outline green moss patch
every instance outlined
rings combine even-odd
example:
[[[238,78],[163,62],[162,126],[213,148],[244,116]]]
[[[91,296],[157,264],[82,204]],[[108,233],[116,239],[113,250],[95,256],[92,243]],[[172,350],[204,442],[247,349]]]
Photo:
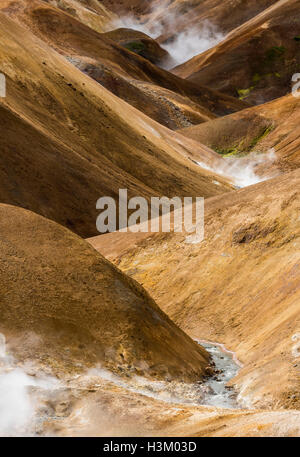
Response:
[[[266,52],[266,61],[271,62],[273,62],[282,57],[283,57],[284,54],[286,50],[283,46],[275,46],[271,48]]]
[[[273,130],[273,126],[269,126],[269,127],[263,129],[263,130],[258,136],[253,139],[250,145],[250,150],[252,149],[264,138]]]
[[[243,157],[249,154],[256,146],[263,139],[272,131],[274,127],[272,126],[265,127],[260,131],[258,135],[254,137],[250,143],[246,143],[244,138],[238,143],[234,145],[222,148],[215,147],[214,149],[216,152],[224,157],[228,157],[232,156],[239,157]]]
[[[127,43],[123,46],[127,49],[135,53],[139,53],[143,52],[146,48],[146,47],[142,42],[134,41],[132,42]]]
[[[240,100],[243,100],[250,95],[251,91],[255,88],[255,86],[251,86],[251,87],[245,89],[241,89],[237,90],[239,97]]]

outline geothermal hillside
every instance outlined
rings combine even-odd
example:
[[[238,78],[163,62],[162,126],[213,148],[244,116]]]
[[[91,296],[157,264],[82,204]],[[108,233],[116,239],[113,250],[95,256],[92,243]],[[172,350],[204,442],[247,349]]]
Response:
[[[300,436],[300,9],[300,0],[151,0],[0,0],[0,436],[234,436]],[[170,230],[166,231],[157,212],[158,230],[141,230],[140,219],[130,223],[130,231],[121,230],[129,222],[118,218],[110,233],[100,234],[97,222],[101,208],[95,204],[102,197],[115,204],[115,216],[123,215],[118,199],[121,190],[127,189],[127,198],[140,197],[147,206],[146,221],[152,197],[194,197],[189,211],[197,217],[196,197],[204,198],[204,239],[192,235],[186,226],[179,230],[172,215]]]

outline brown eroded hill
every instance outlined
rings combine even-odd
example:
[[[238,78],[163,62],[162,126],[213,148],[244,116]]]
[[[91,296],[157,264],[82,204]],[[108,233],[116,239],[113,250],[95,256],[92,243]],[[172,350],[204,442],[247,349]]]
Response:
[[[201,87],[177,77],[153,64],[135,53],[119,45],[108,38],[106,34],[100,34],[85,25],[70,15],[38,0],[20,0],[18,9],[8,9],[11,0],[7,0],[2,6],[6,14],[19,22],[60,53],[83,72],[87,74],[116,95],[123,99],[155,120],[172,129],[182,128],[201,123],[217,116],[232,113],[249,105],[232,97],[219,93],[208,88]]]
[[[36,435],[81,436],[300,436],[300,364],[299,273],[300,261],[299,188],[300,180],[298,99],[286,94],[292,72],[299,71],[299,0],[173,0],[151,1],[123,0],[2,0],[0,6],[0,76],[6,75],[7,95],[0,98],[0,374],[25,378],[27,387],[20,386],[35,412],[16,430]],[[113,233],[84,240],[77,235],[88,237],[96,235],[96,200],[103,195],[118,198],[118,190],[128,189],[128,197],[177,196],[205,196],[205,237],[202,243],[186,239],[187,233]],[[189,78],[184,79],[161,68],[167,55],[162,46],[184,45],[192,38],[205,40],[201,27],[209,29],[218,41],[230,31],[225,41],[174,70]],[[281,173],[280,177],[234,192],[229,180],[219,176],[226,173],[239,184],[231,162],[246,179],[253,152],[261,152],[262,163],[255,168],[255,181]],[[211,356],[192,339],[212,342]],[[277,159],[272,162],[265,160],[270,149]],[[273,101],[253,107],[243,100],[258,104],[265,100]],[[123,18],[125,29],[110,30],[120,24]],[[0,435],[4,431],[0,416]],[[233,391],[225,385],[228,378]]]
[[[175,69],[174,73],[198,84],[202,84],[247,101],[252,104],[260,104],[285,95],[291,90],[291,81],[293,74],[298,72],[300,67],[300,20],[298,12],[300,4],[299,0],[280,0],[258,15],[229,34],[225,40],[213,48],[195,57]]]
[[[111,22],[116,21],[118,18],[117,14],[113,13],[110,7],[106,8],[102,1],[94,0],[43,0],[43,2],[54,6],[71,15],[83,23],[90,27],[99,32],[105,32],[110,26]],[[15,4],[20,2],[13,1],[14,5]]]
[[[187,156],[202,157],[202,161],[217,160],[216,154],[192,141],[187,141],[181,136],[161,126],[113,95],[86,75],[81,72],[45,44],[5,15],[0,14],[0,69],[7,77],[7,97],[0,99],[1,134],[0,181],[0,198],[2,202],[27,208],[56,221],[84,236],[96,235],[96,202],[100,196],[118,197],[119,188],[127,188],[130,196],[142,196],[146,198],[155,195],[212,196],[226,191],[231,188],[224,180],[213,175],[194,164]]]
[[[31,362],[61,377],[65,374],[84,371],[99,364],[120,375],[140,375],[161,379],[195,381],[201,379],[208,364],[208,354],[171,322],[150,297],[137,283],[124,275],[100,255],[85,241],[61,226],[29,211],[7,205],[0,205],[0,241],[1,297],[0,302],[1,318],[0,331],[6,335],[10,351],[22,362]]]
[[[221,118],[190,128],[184,129],[180,133],[201,143],[224,155],[238,156],[247,154],[253,151],[260,153],[265,153],[273,149],[277,159],[273,163],[266,161],[257,167],[257,172],[263,174],[268,174],[272,171],[276,171],[281,173],[293,170],[300,167],[300,131],[299,127],[300,119],[300,111],[299,98],[289,95],[268,103],[251,108],[232,115]]]
[[[299,408],[299,340],[299,267],[299,200],[300,169],[271,180],[216,198],[206,199],[205,222],[205,240],[199,244],[186,244],[184,234],[154,234],[142,239],[133,234],[115,233],[89,240],[95,247],[146,288],[166,313],[183,329],[194,338],[220,342],[236,352],[244,366],[233,382],[240,392],[240,398],[247,404],[268,407],[280,406],[288,408]]]

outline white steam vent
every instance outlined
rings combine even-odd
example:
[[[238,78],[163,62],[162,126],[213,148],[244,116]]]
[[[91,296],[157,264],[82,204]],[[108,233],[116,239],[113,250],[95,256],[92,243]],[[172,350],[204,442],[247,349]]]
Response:
[[[206,19],[196,27],[185,29],[177,34],[174,39],[167,43],[161,44],[162,48],[168,51],[172,59],[171,62],[172,67],[179,65],[204,52],[217,44],[223,40],[225,36],[222,32],[218,30],[216,26]],[[166,29],[176,29],[179,24],[181,19],[174,15],[168,14],[168,17],[164,17],[164,24],[161,20],[153,21],[144,24],[140,22],[133,16],[125,16],[111,24],[111,29],[124,27],[142,32],[155,39],[164,33]]]

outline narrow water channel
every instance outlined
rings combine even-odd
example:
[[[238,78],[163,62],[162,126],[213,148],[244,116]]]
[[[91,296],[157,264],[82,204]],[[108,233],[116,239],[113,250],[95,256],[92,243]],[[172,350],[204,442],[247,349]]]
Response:
[[[196,341],[209,352],[215,365],[216,374],[208,379],[204,382],[205,390],[203,401],[203,405],[213,406],[223,408],[239,409],[242,406],[237,403],[237,393],[232,388],[227,386],[227,383],[236,376],[241,367],[241,365],[232,352],[228,351],[221,345],[215,345],[217,344],[201,341]]]

